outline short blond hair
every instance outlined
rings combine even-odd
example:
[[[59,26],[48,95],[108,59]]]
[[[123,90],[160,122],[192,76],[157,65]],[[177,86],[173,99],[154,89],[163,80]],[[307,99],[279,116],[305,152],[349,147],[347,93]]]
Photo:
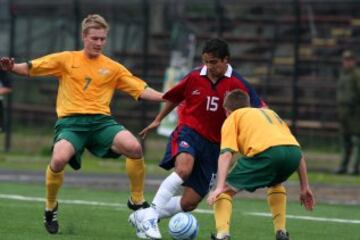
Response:
[[[99,29],[104,29],[107,31],[109,30],[109,26],[105,19],[101,16],[97,14],[91,14],[93,15],[89,15],[85,18],[83,20],[81,24],[82,32],[84,34],[86,34],[90,28]]]
[[[223,107],[228,110],[233,111],[240,108],[249,107],[250,105],[250,100],[249,95],[245,92],[239,89],[235,89],[230,92],[225,96],[223,104]]]

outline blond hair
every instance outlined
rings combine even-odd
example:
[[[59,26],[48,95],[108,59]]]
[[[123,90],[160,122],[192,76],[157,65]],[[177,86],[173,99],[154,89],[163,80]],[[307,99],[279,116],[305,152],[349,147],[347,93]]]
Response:
[[[91,14],[93,15],[89,15],[85,18],[83,20],[81,24],[82,32],[84,34],[86,34],[90,28],[99,29],[104,29],[107,31],[109,30],[109,26],[105,19],[101,16],[97,14]]]
[[[227,94],[224,99],[223,106],[226,109],[232,111],[234,111],[239,108],[249,107],[250,106],[250,102],[249,95],[245,92],[239,89],[235,89]]]

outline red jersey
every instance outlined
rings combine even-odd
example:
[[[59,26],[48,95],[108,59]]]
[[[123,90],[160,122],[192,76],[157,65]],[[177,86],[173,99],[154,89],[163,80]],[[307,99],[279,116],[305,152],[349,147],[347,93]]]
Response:
[[[221,127],[226,117],[224,108],[222,107],[224,98],[227,93],[235,89],[241,89],[249,94],[251,105],[253,107],[261,107],[266,105],[257,95],[255,91],[248,82],[241,77],[237,72],[233,71],[232,67],[229,64],[227,70],[222,79],[220,79],[214,84],[207,76],[207,70],[206,66],[194,70],[186,76],[175,86],[164,94],[163,98],[169,101],[177,103],[183,102],[180,108],[179,121],[178,125],[184,124],[197,132],[202,136],[212,142],[220,143],[221,137]]]

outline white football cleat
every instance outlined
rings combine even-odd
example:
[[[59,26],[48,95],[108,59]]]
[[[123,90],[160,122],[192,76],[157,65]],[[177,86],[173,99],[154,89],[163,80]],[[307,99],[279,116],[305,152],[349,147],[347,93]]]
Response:
[[[136,231],[136,236],[140,239],[148,239],[148,238],[145,233],[142,229],[141,227],[141,223],[138,218],[137,220],[136,212],[132,212],[134,213],[130,214],[128,221],[135,229]]]
[[[157,222],[158,222],[158,218],[149,218],[151,219],[147,219],[141,222],[141,228],[147,237],[153,240],[162,239],[162,238]]]

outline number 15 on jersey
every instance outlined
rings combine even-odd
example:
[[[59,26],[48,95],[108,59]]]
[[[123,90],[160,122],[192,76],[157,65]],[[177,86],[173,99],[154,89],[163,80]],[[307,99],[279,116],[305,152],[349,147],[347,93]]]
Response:
[[[212,111],[213,112],[217,111],[219,106],[219,102],[220,98],[215,96],[207,96],[206,110],[208,111]]]

